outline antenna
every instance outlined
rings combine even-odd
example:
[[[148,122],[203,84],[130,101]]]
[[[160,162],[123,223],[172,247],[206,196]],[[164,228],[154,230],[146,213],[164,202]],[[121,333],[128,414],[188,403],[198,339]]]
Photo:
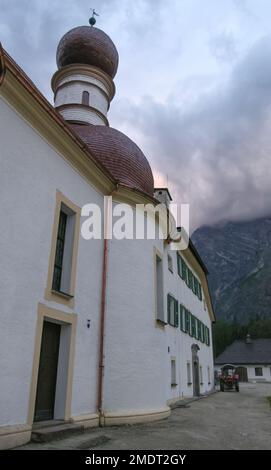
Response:
[[[92,15],[90,19],[89,18],[89,23],[91,26],[92,28],[95,24],[96,22],[95,16],[101,16],[94,10],[96,9],[91,9],[92,13]]]

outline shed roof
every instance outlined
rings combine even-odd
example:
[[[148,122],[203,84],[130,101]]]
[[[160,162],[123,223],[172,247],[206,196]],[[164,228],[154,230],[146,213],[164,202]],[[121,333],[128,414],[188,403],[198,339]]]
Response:
[[[237,365],[242,364],[271,364],[271,339],[255,339],[248,343],[243,340],[238,340],[234,341],[231,345],[226,348],[224,352],[219,355],[215,360],[215,364],[225,364],[229,363]]]

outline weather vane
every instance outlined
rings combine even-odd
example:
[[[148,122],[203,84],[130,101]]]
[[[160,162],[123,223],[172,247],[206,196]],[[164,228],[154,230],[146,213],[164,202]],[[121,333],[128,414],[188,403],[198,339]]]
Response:
[[[89,20],[89,24],[92,26],[94,26],[96,22],[95,16],[101,16],[94,10],[96,9],[91,9],[92,11],[92,16]]]

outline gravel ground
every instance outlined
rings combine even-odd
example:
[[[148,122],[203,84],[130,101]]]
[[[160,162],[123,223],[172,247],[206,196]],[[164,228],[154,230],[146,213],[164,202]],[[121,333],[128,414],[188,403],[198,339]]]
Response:
[[[87,433],[44,444],[29,443],[19,449],[90,449],[118,450],[123,449],[138,450],[142,449],[157,450],[183,449],[188,450],[196,449],[200,450],[209,449],[233,449],[237,450],[246,449],[271,449],[271,408],[266,397],[271,395],[271,384],[259,383],[255,384],[241,384],[240,393],[233,391],[223,393],[219,392],[191,403],[187,407],[174,409],[168,419],[150,424],[93,429]]]

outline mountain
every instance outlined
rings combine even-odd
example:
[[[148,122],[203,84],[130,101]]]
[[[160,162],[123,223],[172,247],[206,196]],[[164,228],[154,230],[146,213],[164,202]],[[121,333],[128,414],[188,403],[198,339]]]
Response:
[[[257,316],[271,318],[271,218],[263,218],[247,222],[229,222],[212,226],[204,226],[196,230],[192,235],[192,239],[209,271],[209,283],[217,319],[224,319],[230,322],[246,323]]]

